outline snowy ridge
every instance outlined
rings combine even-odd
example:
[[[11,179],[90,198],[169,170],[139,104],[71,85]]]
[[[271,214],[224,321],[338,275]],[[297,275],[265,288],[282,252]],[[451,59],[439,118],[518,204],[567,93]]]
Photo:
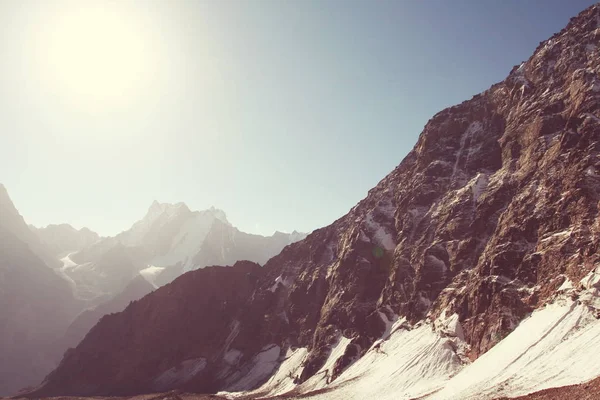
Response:
[[[328,378],[335,363],[343,354],[351,340],[342,336],[319,372],[307,381],[298,385],[295,378],[300,375],[307,350],[303,348],[290,351],[272,377],[263,386],[249,393],[222,393],[231,399],[250,394],[264,398],[284,394],[302,394],[302,398],[337,400],[375,398],[386,400],[424,398],[433,400],[492,399],[519,396],[548,388],[582,383],[600,376],[600,315],[597,308],[600,304],[600,272],[594,270],[580,282],[581,291],[574,290],[571,283],[562,286],[558,292],[555,301],[535,311],[494,347],[471,364],[463,355],[464,345],[462,328],[456,314],[447,317],[444,312],[438,320],[411,326],[403,319],[390,320],[384,312],[379,313],[387,328],[383,337],[372,346],[365,355],[349,367],[332,383]],[[578,294],[580,301],[571,300],[573,292]]]

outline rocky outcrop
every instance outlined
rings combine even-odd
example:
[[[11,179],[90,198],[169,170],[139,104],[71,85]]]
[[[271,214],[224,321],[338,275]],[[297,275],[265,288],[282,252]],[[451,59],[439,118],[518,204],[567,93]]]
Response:
[[[170,376],[184,370],[197,391],[249,388],[269,376],[253,372],[258,363],[271,372],[277,365],[271,354],[297,347],[307,348],[308,353],[296,382],[306,381],[320,369],[342,336],[350,341],[326,378],[332,381],[386,332],[386,322],[397,316],[412,325],[455,313],[465,347],[463,356],[475,359],[508,334],[524,316],[550,298],[566,279],[577,282],[598,265],[600,178],[600,56],[598,47],[600,6],[595,5],[574,18],[565,29],[540,45],[530,59],[512,70],[506,80],[467,101],[436,114],[426,125],[414,148],[395,169],[344,217],[285,248],[262,268],[251,270],[256,283],[235,283],[230,287],[218,274],[234,274],[237,267],[204,273],[215,274],[210,282],[222,281],[221,290],[236,290],[235,303],[240,312],[227,311],[213,328],[213,315],[193,329],[194,343],[163,327],[185,323],[189,304],[200,304],[199,299],[179,291],[195,284],[204,289],[199,273],[185,275],[116,316],[103,319],[89,336],[53,372],[35,395],[140,393],[153,390],[152,382],[166,370]],[[170,344],[159,362],[128,353],[106,360],[100,356],[115,342],[118,348],[150,352],[158,343],[153,335],[176,336],[177,344]],[[170,314],[150,316],[152,307],[160,308],[159,302],[180,304]],[[235,384],[226,377],[225,363],[239,369]],[[206,343],[217,349],[237,349],[239,353],[208,351]],[[189,383],[174,379],[173,386],[182,387]],[[201,315],[214,311],[193,309]],[[147,378],[138,378],[141,369]]]

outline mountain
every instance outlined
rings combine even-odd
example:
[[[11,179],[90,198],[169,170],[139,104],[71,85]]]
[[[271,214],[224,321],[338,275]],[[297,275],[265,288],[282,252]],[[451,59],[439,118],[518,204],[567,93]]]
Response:
[[[81,341],[90,330],[103,316],[122,311],[126,308],[128,304],[143,297],[154,290],[154,287],[145,279],[140,275],[135,276],[121,292],[106,302],[99,305],[97,307],[85,310],[70,324],[64,336],[57,347],[60,349],[60,356],[62,356],[63,350],[74,347]]]
[[[49,225],[43,228],[37,228],[31,225],[30,228],[38,237],[43,244],[56,256],[80,250],[93,244],[100,239],[99,235],[85,227],[79,230],[74,228],[68,224],[60,224],[58,225]]]
[[[61,337],[69,323],[81,308],[81,304],[74,300],[68,283],[61,279],[40,257],[49,254],[36,237],[29,229],[11,201],[5,188],[0,185],[0,355],[0,394],[11,394],[25,386],[37,384],[49,372],[56,366],[52,358],[53,343]]]
[[[124,312],[104,318],[30,396],[85,395],[126,395],[174,388],[210,392],[258,389],[252,395],[272,396],[282,394],[316,398],[411,398],[452,399],[514,397],[550,387],[578,384],[600,376],[600,225],[598,217],[600,178],[600,6],[596,4],[571,20],[565,29],[540,45],[529,60],[514,68],[505,80],[469,100],[436,114],[426,125],[415,146],[405,159],[344,217],[289,246],[263,266],[238,263],[231,268],[209,268],[188,273],[127,307]]]
[[[207,266],[214,255],[219,254],[224,256],[216,259],[234,262],[246,258],[264,262],[293,241],[302,239],[303,235],[296,232],[290,235],[280,233],[267,237],[242,233],[228,223],[224,211],[214,209],[192,212],[184,203],[170,204],[154,202],[143,219],[137,222],[128,230],[114,237],[101,238],[87,228],[77,230],[68,224],[52,225],[42,228],[28,226],[13,204],[4,186],[0,186],[0,302],[3,306],[0,312],[0,394],[10,394],[26,386],[36,384],[55,367],[65,349],[76,346],[87,333],[104,315],[121,311],[131,302],[140,299],[159,285],[165,284],[186,271]]]
[[[260,387],[251,395],[355,399],[372,398],[491,398],[520,395],[545,388],[579,383],[600,376],[600,297],[600,226],[598,216],[600,193],[600,52],[598,45],[600,6],[594,5],[572,20],[565,29],[540,45],[529,60],[514,68],[505,80],[469,100],[436,114],[426,125],[411,153],[345,216],[285,248],[262,267],[242,262],[230,268],[207,268],[186,274],[127,307],[123,312],[103,318],[31,396],[85,395],[126,395],[178,388],[204,392],[247,390]]]
[[[145,277],[153,286],[158,287],[170,282],[182,273],[212,265],[232,264],[240,260],[249,260],[263,264],[290,243],[303,239],[306,235],[296,232],[289,234],[277,232],[271,237],[243,233],[229,223],[224,212],[213,207],[202,211],[192,211],[183,203],[171,204],[154,201],[143,218],[134,224],[130,229],[112,237],[103,238],[80,250],[66,255],[62,260],[63,266],[60,270],[68,280],[72,282],[77,297],[96,305],[121,292],[130,280],[139,274]]]
[[[41,241],[38,237],[28,226],[15,207],[4,185],[0,184],[0,210],[2,212],[0,220],[0,227],[13,234],[18,239],[27,245],[34,254],[40,258],[47,264],[52,267],[58,267],[59,263],[52,253]]]

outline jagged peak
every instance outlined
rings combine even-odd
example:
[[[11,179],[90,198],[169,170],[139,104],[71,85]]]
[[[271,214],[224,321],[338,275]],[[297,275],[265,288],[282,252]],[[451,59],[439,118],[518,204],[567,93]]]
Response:
[[[174,203],[161,203],[156,200],[155,199],[149,208],[147,213],[145,219],[153,219],[165,213],[170,217],[183,212],[190,212],[190,210],[186,204],[182,202]]]
[[[215,217],[225,223],[229,224],[226,213],[221,209],[211,206],[207,211],[214,215]]]

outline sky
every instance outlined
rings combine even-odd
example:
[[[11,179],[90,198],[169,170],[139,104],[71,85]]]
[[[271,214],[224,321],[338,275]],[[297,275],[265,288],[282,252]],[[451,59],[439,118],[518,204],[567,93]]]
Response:
[[[276,231],[313,231],[344,215],[410,152],[427,121],[438,111],[472,97],[507,76],[513,66],[527,59],[541,41],[548,38],[593,1],[447,0],[344,1],[340,0],[102,1],[25,0],[0,2],[0,178],[26,222],[38,226],[67,222],[78,228],[85,226],[104,235],[114,235],[144,216],[152,201],[185,203],[192,209],[223,208],[231,223],[243,231],[268,235]]]

